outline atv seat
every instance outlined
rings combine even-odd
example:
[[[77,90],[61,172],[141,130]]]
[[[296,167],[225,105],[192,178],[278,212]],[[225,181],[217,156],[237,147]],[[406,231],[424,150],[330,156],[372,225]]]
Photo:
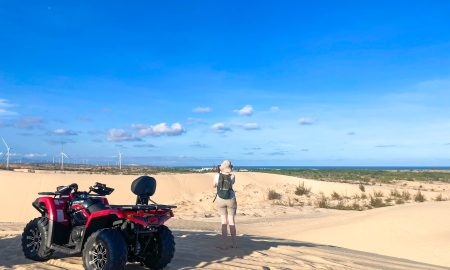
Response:
[[[136,204],[137,205],[148,205],[148,201],[150,200],[150,196],[151,196],[155,193],[156,187],[156,181],[153,177],[147,176],[141,176],[132,182],[131,189],[132,192],[137,195]]]

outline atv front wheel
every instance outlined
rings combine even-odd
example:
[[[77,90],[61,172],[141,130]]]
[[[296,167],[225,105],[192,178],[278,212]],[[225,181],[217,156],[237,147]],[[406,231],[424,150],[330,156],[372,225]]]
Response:
[[[83,250],[83,265],[86,270],[120,270],[125,269],[125,265],[127,261],[127,246],[121,234],[116,229],[102,229],[89,236]]]
[[[175,252],[175,244],[174,237],[171,231],[168,227],[162,225],[158,228],[158,232],[154,234],[151,240],[151,250],[145,259],[144,264],[151,269],[162,269],[168,264],[169,264],[173,257]]]
[[[22,234],[21,245],[22,243],[22,249],[25,256],[26,257],[32,260],[39,261],[45,261],[49,259],[53,253],[53,250],[49,249],[45,245],[48,235],[48,219],[44,217],[40,217],[32,220],[26,225]]]

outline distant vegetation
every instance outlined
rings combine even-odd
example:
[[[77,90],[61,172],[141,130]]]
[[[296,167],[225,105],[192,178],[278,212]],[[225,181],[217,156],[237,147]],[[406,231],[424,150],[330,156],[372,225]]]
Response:
[[[435,181],[450,182],[450,172],[438,171],[401,170],[382,170],[360,169],[305,169],[301,168],[283,169],[262,168],[260,169],[251,169],[250,171],[285,175],[317,180],[326,181],[357,183],[362,183],[367,184],[376,182],[381,183],[389,183],[396,180],[417,181]],[[361,191],[364,191],[364,187],[360,186]]]
[[[197,173],[212,172],[214,168],[205,168],[201,169],[197,168],[166,167],[152,166],[123,166],[121,171],[118,166],[94,165],[68,164],[64,164],[64,172],[74,172],[88,174],[107,174],[142,175],[149,175],[163,173]],[[24,169],[30,172],[34,172],[37,170],[56,171],[60,171],[60,164],[38,163],[35,164],[10,164],[11,168],[9,169]]]
[[[241,171],[259,172],[292,176],[308,179],[313,179],[323,181],[327,181],[351,183],[359,184],[359,188],[363,193],[365,190],[365,185],[369,185],[377,183],[390,183],[396,180],[417,181],[433,181],[450,182],[450,171],[416,170],[386,170],[364,169],[321,169],[287,168],[279,169],[271,168],[254,168],[250,169],[242,169]],[[215,168],[211,167],[200,168],[178,167],[140,166],[123,166],[121,171],[118,166],[92,165],[72,164],[64,164],[64,172],[75,172],[89,174],[115,174],[138,175],[166,173],[198,173],[215,172]],[[10,164],[10,170],[17,169],[24,169],[30,172],[37,170],[60,171],[60,165],[47,163],[36,163],[32,164]],[[307,196],[310,190],[303,186],[299,186],[298,191],[299,195],[304,191]],[[0,164],[0,169],[4,168]]]

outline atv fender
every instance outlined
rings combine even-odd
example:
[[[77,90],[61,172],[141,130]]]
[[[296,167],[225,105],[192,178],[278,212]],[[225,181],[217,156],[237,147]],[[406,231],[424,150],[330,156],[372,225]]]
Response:
[[[49,221],[54,221],[60,223],[64,225],[69,225],[68,218],[66,211],[66,199],[58,199],[50,197],[39,197],[32,203],[33,207],[41,213],[41,215],[47,217]]]
[[[91,234],[101,229],[110,228],[117,224],[117,221],[125,219],[125,215],[122,211],[115,209],[105,209],[107,210],[98,211],[91,214],[88,219],[85,226],[85,233],[83,237],[83,244]]]

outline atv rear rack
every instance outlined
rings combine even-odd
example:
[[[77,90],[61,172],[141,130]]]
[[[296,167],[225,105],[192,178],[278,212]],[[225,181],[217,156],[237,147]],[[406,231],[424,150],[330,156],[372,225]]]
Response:
[[[160,209],[165,210],[170,209],[177,208],[177,206],[171,205],[151,204],[153,205],[110,205],[110,208],[113,209],[132,210],[158,210]]]

